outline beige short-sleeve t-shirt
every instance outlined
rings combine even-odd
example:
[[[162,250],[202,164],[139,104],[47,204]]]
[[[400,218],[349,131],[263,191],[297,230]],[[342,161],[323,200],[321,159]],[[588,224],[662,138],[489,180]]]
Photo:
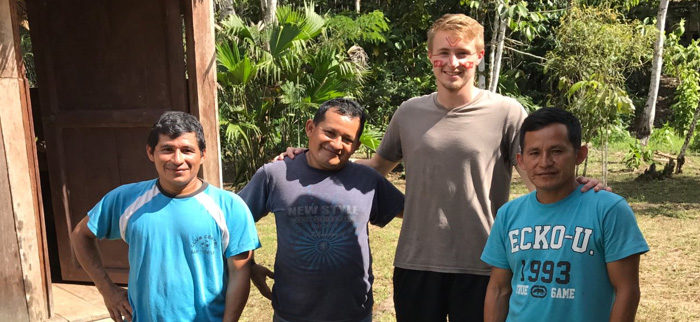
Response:
[[[438,103],[436,93],[411,99],[403,103],[394,114],[377,153],[388,161],[397,161],[403,159],[406,171],[406,199],[403,222],[395,259],[395,266],[406,269],[451,273],[464,273],[486,275],[490,273],[490,267],[479,259],[487,240],[497,209],[508,201],[512,170],[519,150],[518,131],[527,114],[521,105],[516,100],[494,93],[482,90],[472,102],[464,106],[448,109]]]

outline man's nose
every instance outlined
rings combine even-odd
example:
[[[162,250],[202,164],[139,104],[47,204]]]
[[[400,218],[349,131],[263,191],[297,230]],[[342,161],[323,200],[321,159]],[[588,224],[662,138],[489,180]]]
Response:
[[[450,67],[457,67],[459,63],[459,62],[456,56],[454,55],[449,55],[448,59],[448,63]]]
[[[541,154],[542,158],[541,163],[545,166],[549,166],[553,164],[553,158],[551,154],[552,153],[545,152]]]
[[[178,164],[182,164],[180,163],[184,162],[184,156],[180,150],[178,149],[176,149],[173,155],[172,162]]]
[[[337,150],[341,149],[342,145],[342,138],[338,136],[338,137],[332,139],[330,142],[331,147]]]

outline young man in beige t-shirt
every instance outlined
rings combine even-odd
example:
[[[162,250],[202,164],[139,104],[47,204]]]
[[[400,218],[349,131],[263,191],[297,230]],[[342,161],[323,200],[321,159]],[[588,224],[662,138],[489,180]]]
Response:
[[[437,92],[405,101],[394,115],[377,152],[371,159],[356,161],[372,167],[386,176],[403,159],[406,171],[406,199],[402,228],[396,252],[394,278],[394,298],[397,321],[445,321],[448,315],[451,321],[483,321],[483,306],[490,268],[479,259],[489,233],[496,210],[508,200],[512,168],[515,164],[518,150],[517,133],[526,113],[522,106],[513,99],[474,87],[475,69],[484,57],[483,27],[473,19],[463,14],[448,14],[435,21],[428,33],[428,56],[432,63],[437,85]],[[279,157],[301,153],[301,149],[289,149]],[[598,183],[592,179],[583,189],[588,190]],[[530,189],[531,185],[523,174],[523,180]]]

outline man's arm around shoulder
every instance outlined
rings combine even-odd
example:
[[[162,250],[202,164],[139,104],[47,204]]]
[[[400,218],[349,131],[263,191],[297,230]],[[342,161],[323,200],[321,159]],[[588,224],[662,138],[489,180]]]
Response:
[[[125,317],[127,321],[131,321],[133,311],[128,299],[128,295],[126,290],[114,284],[108,275],[104,267],[96,242],[97,238],[88,227],[87,224],[89,217],[87,216],[80,221],[71,234],[71,242],[76,256],[82,267],[93,281],[103,298],[109,313],[112,320],[120,322],[123,321],[122,317]]]
[[[639,272],[640,254],[635,254],[617,261],[607,263],[608,277],[613,287],[615,294],[615,298],[610,317],[610,322],[634,322],[635,316],[640,299],[639,276]]]
[[[496,267],[492,267],[484,304],[484,322],[500,322],[505,321],[508,314],[509,306],[509,301],[512,291],[511,285],[512,271],[508,269],[504,269]]]
[[[242,313],[249,296],[250,286],[250,260],[252,256],[252,251],[248,251],[243,253],[227,258],[228,274],[228,283],[226,291],[225,308],[223,322],[238,321]]]
[[[382,157],[376,152],[371,159],[358,159],[355,163],[364,165],[375,169],[381,174],[386,177],[401,161],[391,161],[387,160]]]

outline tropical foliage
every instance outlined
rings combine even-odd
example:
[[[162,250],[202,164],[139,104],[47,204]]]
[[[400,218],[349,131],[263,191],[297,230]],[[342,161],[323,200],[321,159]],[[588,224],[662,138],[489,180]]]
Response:
[[[608,135],[611,126],[622,122],[624,117],[633,115],[635,107],[625,85],[626,78],[635,71],[645,66],[652,54],[653,33],[647,31],[636,22],[626,22],[612,9],[586,9],[575,7],[568,13],[556,31],[557,42],[555,48],[547,53],[547,62],[545,66],[545,72],[550,75],[550,79],[558,84],[559,93],[565,92],[566,96],[556,93],[552,98],[562,106],[566,106],[579,118],[584,129],[583,136],[584,141],[590,141],[596,135],[601,135],[604,147],[603,162],[603,182],[606,183],[607,151]]]
[[[327,19],[316,13],[310,4],[299,10],[284,5],[276,11],[277,23],[269,25],[247,23],[241,17],[233,15],[221,23],[217,48],[218,68],[220,120],[223,140],[223,157],[236,167],[231,172],[236,174],[233,182],[240,183],[247,181],[258,167],[270,160],[275,153],[290,145],[298,146],[303,144],[305,138],[304,129],[305,122],[322,102],[337,97],[358,96],[366,68],[366,62],[349,52],[330,36],[331,32],[326,27]]]
[[[260,1],[239,0],[234,3],[236,15],[219,22],[219,66],[221,119],[225,155],[228,164],[235,165],[236,182],[244,182],[257,167],[288,146],[305,146],[303,123],[323,100],[338,96],[351,96],[366,107],[370,117],[362,141],[366,151],[375,149],[392,114],[401,103],[411,97],[427,94],[435,90],[431,66],[427,58],[426,32],[434,20],[448,12],[464,12],[485,26],[486,60],[478,71],[481,86],[515,98],[530,111],[546,106],[563,106],[575,112],[582,120],[585,130],[585,141],[605,145],[610,141],[631,139],[631,135],[621,133],[634,130],[635,106],[641,106],[648,93],[653,42],[657,34],[654,17],[658,10],[658,2],[646,0],[547,0],[531,1],[509,0],[421,0],[408,3],[399,0],[361,1],[361,11],[357,12],[356,1],[318,0],[312,4],[299,0],[278,0],[277,22],[272,24],[261,23],[266,10]],[[694,114],[693,69],[665,69],[665,74],[687,80],[680,83],[671,117],[663,116],[658,122],[670,122],[679,134],[687,133]],[[677,61],[692,54],[677,47],[665,52],[664,61]],[[667,48],[677,43],[688,48],[687,38],[668,34]],[[676,67],[685,65],[678,63],[664,63]],[[629,155],[636,155],[634,143]]]

